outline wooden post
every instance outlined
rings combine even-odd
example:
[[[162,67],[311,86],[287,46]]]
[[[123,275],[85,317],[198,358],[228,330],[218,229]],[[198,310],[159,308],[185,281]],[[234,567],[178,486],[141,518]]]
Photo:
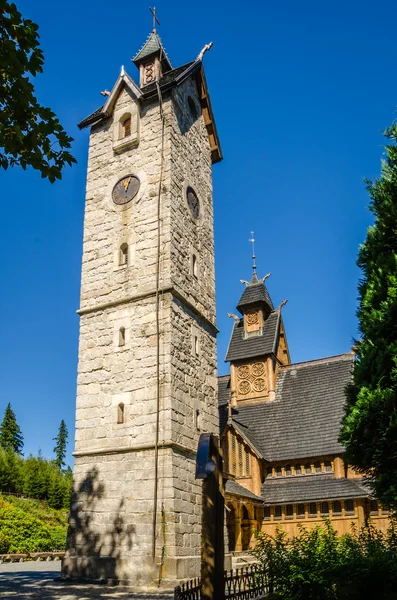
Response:
[[[218,437],[211,433],[209,458],[213,460],[216,466],[214,471],[203,480],[202,499],[202,542],[201,565],[201,600],[225,600],[224,561],[224,493],[222,457]]]

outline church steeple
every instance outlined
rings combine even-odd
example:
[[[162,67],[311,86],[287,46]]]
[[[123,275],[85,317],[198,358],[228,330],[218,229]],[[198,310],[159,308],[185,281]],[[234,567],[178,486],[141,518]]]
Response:
[[[225,361],[231,362],[231,387],[232,407],[242,403],[275,399],[275,385],[278,368],[280,364],[288,364],[290,360],[281,313],[281,309],[285,301],[275,310],[265,283],[270,273],[262,278],[257,277],[255,261],[254,259],[254,270],[251,282],[240,280],[246,286],[236,308],[243,318],[230,314],[235,321]]]

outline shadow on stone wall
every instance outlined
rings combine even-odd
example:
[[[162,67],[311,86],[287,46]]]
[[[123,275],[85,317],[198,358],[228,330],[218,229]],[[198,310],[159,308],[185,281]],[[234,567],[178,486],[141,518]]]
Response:
[[[119,500],[116,510],[106,508],[105,487],[96,467],[89,471],[83,481],[73,490],[67,540],[67,550],[62,566],[62,577],[66,579],[113,580],[128,580],[132,577],[127,571],[127,556],[132,548],[134,540],[135,529],[134,525],[126,524],[123,516],[124,508],[124,499]]]

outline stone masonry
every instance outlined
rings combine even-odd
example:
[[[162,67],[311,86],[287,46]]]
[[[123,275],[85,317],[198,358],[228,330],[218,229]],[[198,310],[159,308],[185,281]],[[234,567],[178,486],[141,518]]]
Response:
[[[215,293],[211,154],[195,80],[193,75],[163,97],[164,131],[164,155],[160,223],[156,217],[161,165],[162,120],[158,98],[143,102],[125,82],[120,84],[112,115],[91,128],[87,177],[81,292],[74,485],[67,551],[61,570],[64,578],[108,579],[123,580],[146,587],[160,579],[168,583],[200,574],[201,482],[195,480],[195,457],[200,431],[217,432]],[[152,547],[157,381],[156,289],[157,243],[158,227],[160,227],[159,314],[160,397],[156,558],[152,561]],[[139,142],[119,153],[114,150],[115,121],[126,111],[132,113]],[[140,179],[139,194],[130,202],[122,206],[114,205],[111,195],[114,186],[122,177],[133,174]],[[192,186],[200,201],[200,219],[193,218],[186,199],[186,188]],[[128,264],[119,266],[119,253],[121,244],[128,244]],[[200,115],[195,119],[188,107],[188,96],[196,105]],[[124,406],[124,422],[118,423],[119,404]],[[192,271],[192,255],[197,256],[197,274]],[[125,329],[124,345],[119,344],[120,327]]]

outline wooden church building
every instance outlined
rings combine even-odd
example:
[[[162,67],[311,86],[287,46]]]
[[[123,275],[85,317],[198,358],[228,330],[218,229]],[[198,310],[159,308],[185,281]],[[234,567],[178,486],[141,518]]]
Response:
[[[322,522],[322,517],[328,517],[340,534],[349,531],[352,523],[360,527],[369,515],[377,527],[384,529],[388,523],[388,513],[371,496],[359,475],[344,462],[343,449],[338,440],[345,399],[343,390],[351,377],[354,358],[354,352],[300,363],[291,363],[281,311],[284,302],[275,310],[265,283],[266,277],[258,280],[255,269],[252,282],[243,282],[246,286],[237,306],[240,316],[229,314],[235,320],[225,361],[230,362],[230,375],[219,376],[219,404],[221,439],[227,476],[226,491],[226,515],[229,551],[246,551],[254,542],[254,530],[260,529],[272,535],[280,524],[289,535],[296,535],[298,523],[308,527]]]

